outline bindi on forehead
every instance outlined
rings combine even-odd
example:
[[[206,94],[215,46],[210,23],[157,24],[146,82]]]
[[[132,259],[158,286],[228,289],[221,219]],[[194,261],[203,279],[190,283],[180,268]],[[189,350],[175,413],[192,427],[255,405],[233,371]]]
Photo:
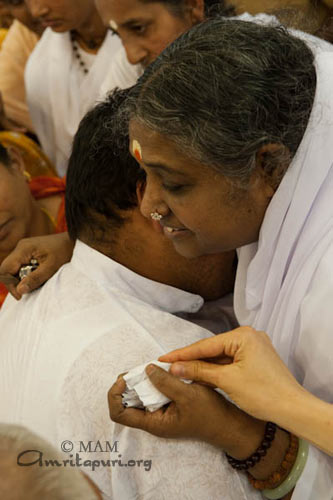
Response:
[[[134,139],[132,143],[132,151],[134,156],[138,162],[141,162],[142,160],[142,149],[140,143],[136,140]]]

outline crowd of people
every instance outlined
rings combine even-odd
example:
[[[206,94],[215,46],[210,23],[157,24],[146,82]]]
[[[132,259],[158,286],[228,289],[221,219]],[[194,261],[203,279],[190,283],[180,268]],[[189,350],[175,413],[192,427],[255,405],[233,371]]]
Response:
[[[333,339],[331,327],[333,290],[333,94],[333,2],[329,0],[5,0],[0,0],[0,19],[4,28],[0,57],[0,490],[1,499],[160,500],[167,498],[242,500],[252,499],[333,500]]]

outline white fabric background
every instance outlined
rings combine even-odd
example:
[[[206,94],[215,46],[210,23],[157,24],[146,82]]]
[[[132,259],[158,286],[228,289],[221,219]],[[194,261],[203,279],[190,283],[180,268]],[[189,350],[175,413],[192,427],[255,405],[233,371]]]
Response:
[[[241,325],[248,324],[269,334],[278,352],[301,383],[313,393],[333,404],[333,194],[333,53],[321,52],[316,56],[317,86],[315,101],[308,126],[298,151],[267,210],[260,233],[259,242],[240,249],[234,301],[236,315]],[[308,499],[333,500],[333,459],[312,448],[307,469],[301,478],[293,496],[293,500],[304,500]]]
[[[58,448],[63,440],[70,440],[76,444],[80,441],[119,441],[119,449],[123,462],[134,459],[151,459],[154,467],[148,472],[140,468],[99,468],[90,474],[105,493],[105,498],[124,500],[142,498],[155,500],[183,498],[190,500],[214,499],[229,500],[258,500],[262,496],[253,490],[245,477],[241,476],[228,465],[222,452],[206,444],[193,441],[159,439],[136,429],[129,429],[111,422],[108,411],[107,392],[119,374],[153,359],[170,350],[210,336],[209,331],[176,317],[174,313],[194,313],[202,307],[203,301],[201,297],[143,278],[78,241],[71,263],[67,264],[41,289],[17,302],[10,297],[2,307],[0,321],[0,391],[2,402],[0,409],[0,421],[23,424],[49,440]],[[84,459],[118,458],[118,454],[97,452],[79,454]],[[218,330],[223,331],[225,327],[223,317]]]
[[[93,106],[100,94],[100,89],[116,53],[122,47],[119,38],[113,36],[108,32],[104,41],[95,58],[94,63],[86,77],[82,80],[82,71],[78,65],[72,46],[69,33],[58,34],[47,28],[31,55],[28,61],[25,72],[25,82],[28,106],[33,124],[43,149],[55,166],[62,177],[66,172],[68,159],[70,154],[73,137],[77,130],[80,121],[88,110]]]

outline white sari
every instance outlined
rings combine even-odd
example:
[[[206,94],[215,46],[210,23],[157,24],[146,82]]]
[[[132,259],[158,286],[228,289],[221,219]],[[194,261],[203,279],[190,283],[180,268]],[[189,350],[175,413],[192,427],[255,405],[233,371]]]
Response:
[[[108,32],[101,47],[96,55],[95,60],[87,75],[82,80],[82,70],[72,48],[70,36],[68,32],[62,34],[54,33],[51,29],[47,29],[32,54],[28,62],[25,73],[25,79],[27,99],[31,117],[34,127],[43,149],[50,159],[56,166],[58,173],[63,176],[66,172],[68,159],[70,154],[73,137],[77,130],[80,121],[88,110],[93,106],[100,93],[100,88],[109,69],[110,64],[114,56],[121,46],[119,38],[113,36]]]
[[[239,265],[237,273],[234,302],[236,315],[240,325],[250,325],[269,334],[277,351],[301,383],[309,390],[333,404],[333,91],[333,52],[323,52],[316,55],[317,85],[314,105],[306,131],[297,153],[272,200],[265,215],[258,242],[239,249]],[[333,496],[333,459],[311,447],[308,463],[293,495],[293,500],[331,500]]]
[[[139,64],[134,65],[129,62],[126,55],[125,49],[122,47],[113,59],[108,72],[100,90],[100,99],[103,100],[107,94],[116,88],[125,89],[134,85],[144,72],[144,68]]]

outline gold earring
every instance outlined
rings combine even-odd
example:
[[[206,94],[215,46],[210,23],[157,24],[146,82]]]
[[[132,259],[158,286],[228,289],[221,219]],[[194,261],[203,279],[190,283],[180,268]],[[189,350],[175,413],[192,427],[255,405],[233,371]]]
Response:
[[[25,170],[23,173],[24,176],[27,182],[30,183],[32,178],[29,172]]]

